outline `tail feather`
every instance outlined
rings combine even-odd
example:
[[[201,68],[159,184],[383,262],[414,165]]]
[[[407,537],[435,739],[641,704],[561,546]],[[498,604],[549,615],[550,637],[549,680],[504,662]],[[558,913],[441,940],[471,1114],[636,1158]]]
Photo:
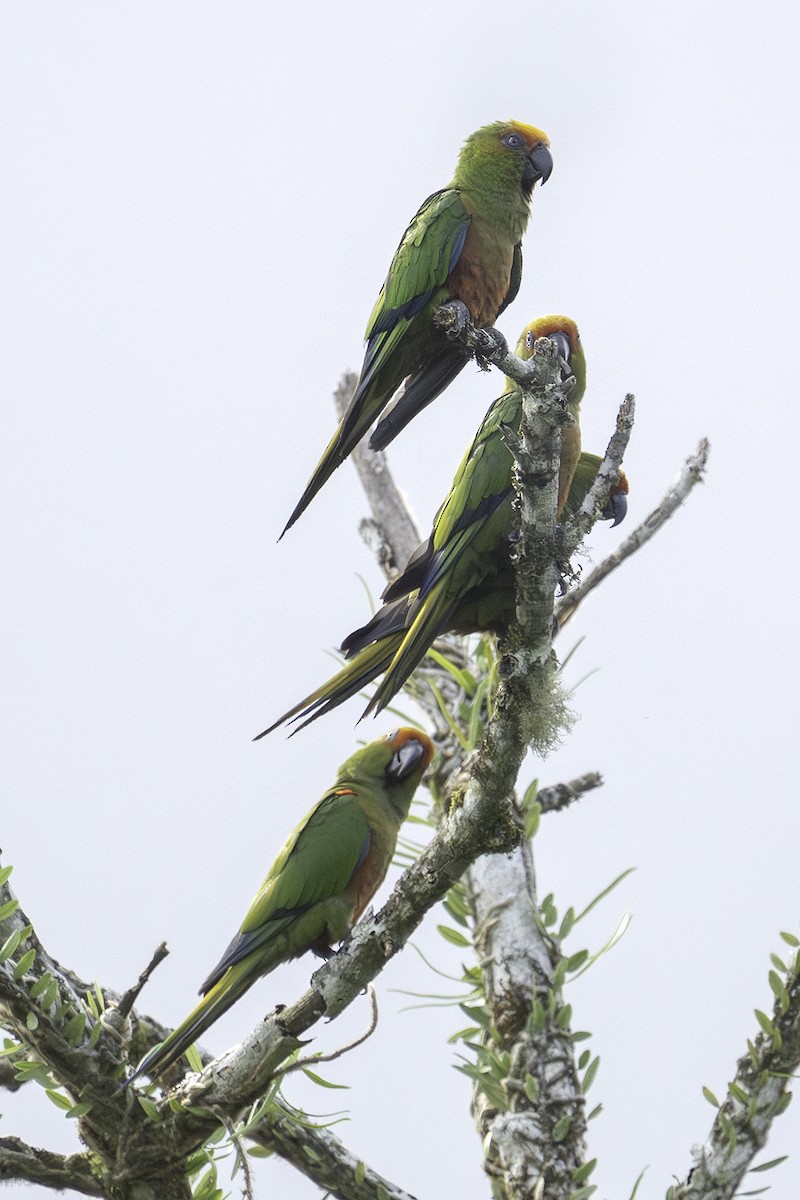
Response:
[[[385,670],[392,660],[403,639],[401,632],[384,638],[366,647],[329,680],[281,716],[252,740],[259,740],[284,723],[302,721],[295,732],[356,694]]]
[[[361,377],[344,415],[333,437],[326,448],[307,485],[280,536],[279,540],[296,522],[337,468],[344,462],[364,436],[391,396],[391,392],[374,389],[368,394],[372,381],[371,374]]]
[[[383,450],[419,412],[444,391],[463,368],[468,360],[458,348],[448,347],[445,352],[407,379],[396,403],[390,412],[379,423],[370,440],[372,450]]]
[[[233,1005],[263,971],[254,972],[251,962],[243,962],[230,969],[200,1001],[193,1011],[162,1043],[147,1054],[135,1071],[121,1087],[126,1088],[136,1079],[145,1074],[154,1079],[182,1056],[205,1030]]]
[[[421,662],[436,639],[447,630],[457,605],[447,593],[443,585],[439,584],[428,595],[404,635],[385,671],[384,676],[364,712],[363,716],[382,711],[404,685],[412,673]]]

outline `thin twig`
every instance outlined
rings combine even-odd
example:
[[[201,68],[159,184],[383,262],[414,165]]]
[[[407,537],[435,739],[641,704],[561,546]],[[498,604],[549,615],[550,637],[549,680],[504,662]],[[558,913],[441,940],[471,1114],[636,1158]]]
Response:
[[[581,583],[558,601],[555,607],[555,616],[560,629],[571,617],[583,601],[597,586],[652,537],[680,507],[696,484],[702,481],[710,450],[708,439],[702,439],[694,455],[688,458],[677,481],[665,494],[661,501],[642,523],[633,530],[631,534],[622,541],[617,548],[592,570]]]
[[[141,992],[157,967],[169,954],[166,942],[162,942],[155,951],[147,967],[142,971],[135,985],[125,992],[116,1007],[117,1010],[122,1017],[128,1017]]]
[[[539,790],[537,797],[538,802],[541,806],[542,813],[561,811],[580,798],[587,792],[603,785],[602,776],[597,772],[590,772],[567,783],[563,783],[543,788]]]
[[[369,982],[367,989],[371,1004],[371,1016],[368,1028],[354,1040],[335,1050],[325,1054],[310,1055],[290,1063],[276,1071],[272,1078],[273,1083],[294,1071],[304,1069],[322,1063],[334,1061],[365,1042],[376,1030],[378,1023],[378,1009],[377,994],[373,984]]]

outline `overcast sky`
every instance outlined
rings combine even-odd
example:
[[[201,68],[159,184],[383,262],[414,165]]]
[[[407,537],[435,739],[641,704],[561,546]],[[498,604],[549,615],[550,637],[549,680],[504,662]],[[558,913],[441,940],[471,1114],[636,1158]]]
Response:
[[[637,421],[626,465],[632,486],[628,526],[594,535],[595,562],[653,506],[704,434],[713,444],[707,482],[661,535],[598,592],[569,626],[560,651],[585,638],[566,673],[570,683],[595,670],[573,698],[580,720],[561,750],[525,771],[549,784],[597,768],[606,786],[564,815],[546,818],[536,846],[540,891],[580,907],[627,866],[638,868],[573,938],[596,949],[629,908],[634,919],[621,945],[569,991],[577,1027],[589,1029],[603,1064],[590,1098],[605,1110],[589,1127],[600,1197],[626,1197],[644,1165],[643,1200],[662,1196],[673,1174],[683,1177],[714,1116],[701,1086],[721,1096],[771,994],[766,977],[782,928],[798,932],[796,485],[790,464],[798,429],[794,334],[798,326],[797,3],[584,3],[339,4],[80,3],[0,7],[0,124],[2,128],[2,602],[3,756],[0,843],[17,894],[49,951],[82,975],[121,990],[132,983],[162,937],[172,950],[143,997],[143,1008],[174,1024],[186,1014],[289,830],[329,784],[359,738],[387,732],[389,716],[354,730],[359,704],[352,701],[288,742],[280,732],[254,745],[249,738],[332,672],[328,651],[369,614],[360,574],[376,595],[382,580],[355,528],[366,508],[353,469],[344,466],[280,546],[275,541],[334,427],[330,394],[342,370],[360,365],[364,324],[401,233],[423,198],[449,180],[462,139],[486,121],[513,117],[549,132],[555,167],[549,183],[535,192],[521,293],[499,323],[511,342],[533,316],[561,310],[580,324],[590,373],[582,420],[584,447],[602,450],[625,391],[637,393]],[[488,1196],[464,1080],[445,1039],[464,1022],[451,1008],[405,1012],[394,988],[455,991],[407,951],[378,980],[381,1022],[372,1041],[327,1071],[348,1093],[286,1085],[289,1098],[319,1113],[346,1106],[352,1119],[336,1129],[355,1153],[420,1198]],[[390,464],[425,530],[501,378],[470,369],[390,447]],[[215,1052],[237,1042],[269,1008],[298,996],[314,965],[303,959],[259,983],[203,1040]],[[33,1085],[1,1099],[3,1131],[55,1149],[74,1149],[74,1130]],[[777,1122],[765,1156],[792,1155],[771,1180],[780,1196],[800,1187],[800,1116],[792,1110]],[[258,1164],[259,1194],[311,1200],[319,1190],[282,1163]],[[460,956],[437,936],[433,912],[415,940],[442,969],[458,971]],[[367,1023],[366,1001],[316,1038],[316,1049],[338,1046]]]

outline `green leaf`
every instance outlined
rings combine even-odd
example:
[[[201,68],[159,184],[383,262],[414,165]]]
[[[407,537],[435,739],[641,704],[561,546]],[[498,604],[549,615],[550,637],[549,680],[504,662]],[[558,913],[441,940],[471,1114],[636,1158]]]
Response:
[[[427,654],[435,663],[448,673],[469,696],[474,695],[476,688],[476,681],[474,676],[467,670],[459,667],[439,651],[431,647]]]
[[[58,983],[56,979],[52,978],[42,998],[41,1005],[42,1009],[46,1011],[55,1003],[58,997]]]
[[[750,1169],[750,1173],[757,1173],[769,1170],[781,1164],[787,1160],[789,1156],[787,1154],[759,1165]]]
[[[569,1026],[572,1016],[572,1007],[569,1003],[560,1008],[556,1017],[556,1024],[559,1029],[566,1030]]]
[[[569,1200],[588,1200],[594,1193],[597,1190],[596,1185],[587,1185],[578,1189],[570,1195]]]
[[[262,1159],[268,1158],[272,1156],[274,1152],[266,1147],[259,1145],[251,1145],[247,1147],[247,1152],[250,1157]]]
[[[136,1098],[144,1111],[149,1118],[154,1121],[161,1121],[161,1115],[157,1106],[154,1102],[140,1092],[135,1092]]]
[[[776,953],[770,953],[770,959],[776,969],[784,974],[786,974],[788,970],[787,966]]]
[[[558,933],[558,937],[562,940],[568,936],[574,926],[575,920],[575,911],[571,906],[564,915]]]
[[[0,870],[0,886],[4,885],[7,881],[11,875],[13,871],[13,866],[9,865]]]
[[[703,1085],[702,1090],[703,1095],[710,1104],[717,1109],[720,1109],[720,1104],[713,1092],[707,1087]]]
[[[524,1091],[526,1096],[531,1103],[535,1103],[538,1098],[539,1092],[539,1088],[538,1081],[531,1074],[526,1073],[524,1080]]]
[[[589,953],[588,949],[583,949],[568,957],[566,961],[567,963],[567,971],[570,975],[582,967],[589,957]]]
[[[557,1143],[564,1140],[568,1135],[571,1125],[571,1118],[569,1114],[564,1113],[555,1124],[552,1131],[552,1138],[553,1142]]]
[[[361,1185],[364,1180],[366,1172],[366,1167],[364,1161],[358,1160],[354,1173],[354,1180],[357,1185]]]
[[[542,810],[541,804],[536,800],[524,808],[524,837],[526,841],[532,840],[536,835],[539,829]],[[538,789],[538,780],[535,785]]]
[[[794,934],[787,931],[782,931],[779,936],[790,946],[794,948],[800,947],[800,939]]]
[[[441,924],[436,927],[441,936],[446,940],[459,947],[471,947],[472,943],[469,939],[459,932],[447,926]]]
[[[32,999],[37,999],[49,986],[53,978],[48,969],[32,984],[29,990],[29,994]]]
[[[746,1106],[749,1104],[750,1098],[743,1088],[734,1081],[731,1081],[728,1085],[728,1092],[742,1104]]]
[[[26,1026],[30,1031],[34,1031],[38,1027],[39,1021],[35,1013],[29,1011],[26,1015]]]
[[[760,1010],[756,1009],[755,1014],[757,1020],[763,1032],[770,1037],[774,1037],[775,1033],[777,1032],[772,1022],[768,1016]]]
[[[595,1158],[583,1164],[574,1171],[572,1178],[573,1183],[577,1184],[582,1183],[589,1177],[596,1167],[598,1160]]]
[[[775,971],[771,970],[768,977],[771,988],[780,1006],[783,1013],[787,1011],[789,1003],[789,997],[783,982]]]
[[[736,1131],[733,1124],[723,1111],[719,1110],[717,1117],[724,1136],[727,1140],[727,1151],[729,1156],[733,1153],[736,1143]]]
[[[350,1090],[350,1085],[337,1084],[324,1079],[309,1068],[304,1066],[302,1069],[304,1074],[316,1084],[325,1088],[339,1090]]]
[[[632,867],[625,870],[619,875],[604,889],[594,897],[584,909],[576,916],[575,921],[576,925],[581,920],[599,903],[607,896],[626,878],[636,869]]]
[[[488,1030],[491,1023],[491,1017],[488,1011],[484,1007],[471,1006],[460,1002],[459,1007],[469,1018],[477,1023],[482,1028]]]
[[[600,1063],[600,1057],[596,1055],[587,1068],[581,1084],[581,1090],[584,1095],[588,1092],[594,1081],[598,1072]]]
[[[5,920],[15,912],[19,906],[19,902],[16,898],[12,898],[4,904],[0,906],[0,922]]]
[[[51,1101],[59,1108],[68,1113],[73,1107],[73,1102],[71,1098],[52,1088],[48,1088],[45,1093]]]
[[[591,1052],[587,1047],[581,1054],[578,1059],[577,1065],[579,1071],[585,1068],[591,1057]]]
[[[89,1102],[80,1102],[80,1103],[73,1105],[69,1110],[67,1114],[68,1119],[79,1119],[88,1114],[92,1108],[92,1104]]]
[[[598,1104],[586,1117],[587,1122],[600,1114],[603,1110],[603,1104]]]
[[[13,955],[16,951],[22,938],[22,929],[15,929],[9,936],[3,944],[2,948],[0,948],[0,962],[4,961]]]
[[[73,1015],[67,1023],[64,1030],[64,1039],[74,1046],[78,1045],[82,1039],[86,1023],[86,1012],[78,1012]]]
[[[194,1071],[200,1073],[203,1069],[203,1065],[201,1056],[194,1042],[185,1052],[185,1056],[190,1067]]]
[[[429,681],[429,685],[441,714],[445,720],[451,732],[458,742],[463,751],[469,752],[469,747],[462,731],[451,715],[448,707],[445,703],[440,691],[433,682]]]
[[[35,961],[36,957],[36,952],[35,948],[30,948],[20,959],[13,971],[13,977],[15,981],[19,981],[30,969]]]
[[[531,1033],[541,1032],[544,1028],[546,1021],[546,1011],[539,997],[535,995],[533,999],[530,1016],[527,1023]]]
[[[628,1200],[635,1200],[637,1192],[646,1172],[649,1168],[646,1166],[640,1173],[636,1180],[630,1196]]]

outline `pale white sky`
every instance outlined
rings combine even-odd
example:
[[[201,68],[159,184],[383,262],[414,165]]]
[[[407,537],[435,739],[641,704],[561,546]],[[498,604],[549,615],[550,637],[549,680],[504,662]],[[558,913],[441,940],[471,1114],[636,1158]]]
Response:
[[[164,937],[173,951],[146,992],[142,1007],[177,1023],[232,934],[287,832],[321,793],[356,742],[391,728],[387,717],[354,731],[355,701],[288,741],[279,733],[253,746],[250,737],[332,671],[327,652],[368,614],[359,573],[376,595],[382,582],[355,529],[365,508],[353,470],[343,467],[279,547],[275,541],[334,425],[329,395],[342,369],[360,365],[362,330],[400,235],[422,199],[449,179],[462,138],[486,121],[513,116],[549,132],[556,167],[546,188],[536,190],[520,295],[500,323],[510,341],[534,315],[561,310],[579,321],[589,364],[583,445],[602,450],[624,391],[636,392],[639,414],[627,465],[632,491],[628,526],[594,537],[595,560],[651,508],[703,434],[713,443],[708,481],[663,534],[585,606],[560,649],[586,637],[567,671],[572,681],[599,667],[574,697],[580,720],[564,748],[525,773],[550,783],[599,768],[607,785],[570,813],[545,820],[536,848],[540,890],[580,907],[626,866],[638,867],[573,943],[596,947],[630,906],[635,918],[620,947],[570,990],[577,1027],[590,1029],[603,1065],[590,1097],[605,1108],[590,1130],[600,1196],[625,1197],[645,1164],[642,1200],[661,1196],[713,1119],[701,1085],[721,1095],[756,1026],[752,1009],[770,1007],[769,954],[800,919],[796,805],[797,643],[793,471],[784,467],[798,433],[791,333],[798,327],[797,4],[518,3],[398,6],[139,3],[5,5],[0,12],[0,128],[2,132],[2,564],[3,791],[0,844],[20,899],[50,952],[85,976],[125,989]],[[403,1013],[394,988],[451,991],[408,951],[378,981],[382,1021],[372,1041],[327,1072],[350,1092],[286,1091],[316,1112],[347,1106],[352,1120],[336,1129],[356,1153],[420,1198],[488,1195],[467,1107],[469,1091],[445,1039],[464,1022],[451,1008]],[[470,370],[390,448],[390,463],[425,529],[467,442],[502,382]],[[298,995],[314,964],[303,959],[262,981],[204,1039],[217,1052],[240,1039],[267,1010]],[[3,1131],[55,1149],[73,1149],[74,1131],[38,1091],[2,1096]],[[771,1180],[780,1196],[800,1186],[800,1118],[792,1110],[777,1123],[765,1156],[792,1155]],[[318,1190],[287,1167],[258,1164],[259,1194],[311,1200]],[[433,913],[416,941],[443,969],[458,970],[459,954],[437,938]],[[358,1006],[314,1043],[330,1049],[360,1030],[368,1017]]]

